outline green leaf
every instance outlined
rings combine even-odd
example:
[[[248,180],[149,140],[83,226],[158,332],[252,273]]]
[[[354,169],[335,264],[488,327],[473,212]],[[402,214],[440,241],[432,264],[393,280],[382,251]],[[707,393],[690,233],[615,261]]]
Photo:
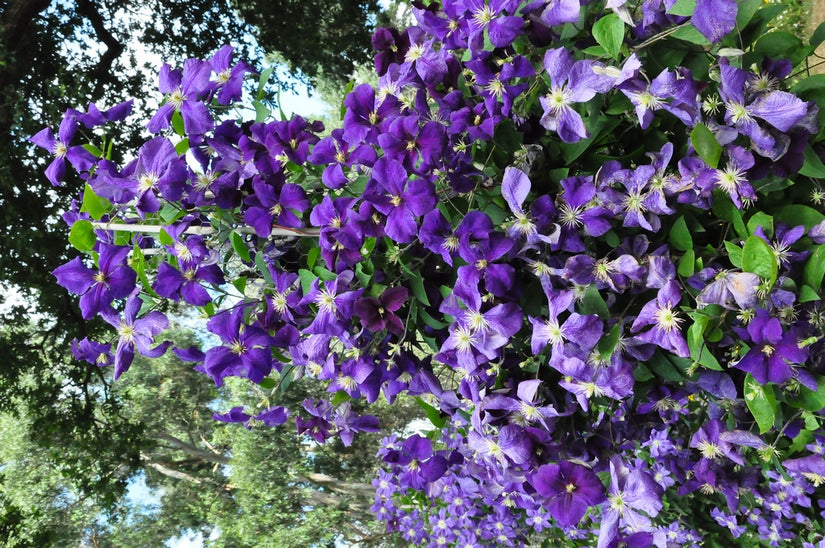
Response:
[[[735,231],[740,238],[745,239],[750,235],[748,232],[741,213],[732,202],[727,194],[723,193],[714,193],[714,198],[712,207],[712,211],[718,218],[732,223]]]
[[[690,135],[691,143],[699,156],[706,164],[712,168],[717,168],[720,157],[723,150],[710,129],[703,124],[697,123]]]
[[[247,282],[247,276],[242,276],[232,281],[233,286],[236,288],[241,295],[244,295]]]
[[[775,253],[766,242],[757,236],[751,236],[746,241],[743,249],[742,258],[742,270],[746,272],[750,272],[758,275],[762,278],[768,280],[770,286],[774,283],[778,274],[778,266]]]
[[[80,212],[88,212],[93,219],[98,220],[111,209],[112,205],[107,199],[97,196],[88,183],[86,182],[84,190],[82,203]]]
[[[171,118],[171,124],[176,134],[180,136],[185,136],[185,131],[184,122],[181,114],[179,110],[175,110]]]
[[[788,404],[795,408],[804,409],[816,413],[825,407],[825,376],[819,375],[815,375],[817,383],[817,391],[813,391],[804,386],[800,386],[799,393],[795,396],[788,398]]]
[[[441,414],[439,410],[427,403],[419,397],[415,397],[415,402],[423,409],[427,417],[435,427],[441,429],[446,425],[446,418],[441,416]]]
[[[807,445],[813,441],[814,437],[813,432],[803,429],[797,435],[793,440],[792,444],[788,447],[786,456],[791,456],[801,451]]]
[[[780,208],[774,215],[774,221],[783,222],[791,226],[804,225],[807,232],[825,219],[825,215],[821,212],[808,206],[792,204]]]
[[[255,253],[255,263],[256,267],[270,286],[274,285],[274,281],[270,272],[267,264],[262,253]]]
[[[692,276],[695,271],[695,251],[692,249],[688,249],[678,261],[677,270],[679,275],[686,278]]]
[[[91,143],[87,143],[82,145],[82,147],[93,155],[98,158],[103,158],[103,151],[99,148]]]
[[[92,222],[87,220],[77,220],[72,225],[68,239],[71,245],[80,251],[84,252],[92,250],[97,240]]]
[[[256,113],[255,122],[260,123],[266,120],[271,114],[271,110],[262,102],[257,100],[253,100],[252,104],[255,109]]]
[[[611,359],[621,335],[621,325],[617,322],[610,330],[607,334],[602,337],[597,347],[598,351],[603,359],[607,361]]]
[[[190,142],[188,138],[183,139],[175,145],[175,151],[179,156],[185,154],[190,148]]]
[[[265,87],[269,79],[273,73],[276,67],[268,67],[261,72],[259,79],[256,95],[257,100],[259,101],[264,98],[265,91]]]
[[[803,283],[816,290],[819,289],[825,276],[825,243],[815,247],[811,255],[805,265],[803,273]]]
[[[439,330],[443,329],[449,326],[451,324],[444,322],[438,321],[423,308],[419,306],[417,310],[419,316],[424,322],[428,326],[434,329]]]
[[[711,42],[705,37],[692,25],[688,25],[676,29],[671,35],[672,37],[695,44],[702,46],[710,46]]]
[[[351,400],[351,397],[346,391],[340,390],[336,392],[331,401],[332,405],[336,407],[342,404]]]
[[[777,405],[773,389],[770,385],[762,386],[748,373],[746,376],[744,386],[744,395],[746,403],[750,411],[757,423],[760,429],[760,434],[763,434],[772,428],[775,422]]]
[[[312,284],[319,278],[311,271],[304,269],[299,269],[298,273],[300,279],[302,290],[302,292],[305,296],[311,289]]]
[[[597,21],[593,24],[592,32],[593,36],[596,40],[607,52],[612,58],[617,59],[624,39],[624,24],[618,16],[613,13],[609,13]]]
[[[587,287],[579,308],[582,315],[597,314],[602,320],[607,320],[610,316],[608,308],[597,287],[593,283]]]
[[[427,296],[423,281],[419,272],[413,271],[406,265],[402,265],[402,269],[405,273],[407,278],[410,282],[411,287],[413,294],[419,302],[426,306],[430,306],[430,302]]]
[[[693,250],[693,241],[684,216],[680,216],[674,223],[669,234],[669,242],[677,249],[683,251]]]
[[[762,0],[745,0],[737,3],[738,10],[736,20],[736,29],[744,29],[756,13],[765,2]]]
[[[657,351],[653,355],[646,363],[647,367],[659,377],[663,379],[676,382],[680,382],[685,380],[685,377],[681,373],[661,352]]]
[[[247,263],[252,262],[249,248],[241,235],[235,231],[230,232],[230,239],[232,247],[241,260]]]
[[[160,210],[159,214],[162,220],[167,224],[172,224],[172,223],[186,214],[186,212],[181,210],[180,208],[170,203],[168,203]]]
[[[731,242],[725,240],[724,244],[730,261],[732,265],[738,268],[742,268],[742,248]]]
[[[795,65],[799,64],[808,54],[808,50],[799,38],[787,31],[774,31],[762,36],[757,42],[754,47],[754,51],[763,55],[773,58],[787,58]]]
[[[825,165],[813,149],[809,143],[804,152],[804,162],[802,167],[799,172],[802,175],[809,177],[825,179]],[[824,77],[825,75],[818,75]]]
[[[258,384],[262,389],[269,390],[274,389],[277,385],[277,381],[270,377],[266,377]]]
[[[798,302],[802,303],[822,300],[822,296],[818,292],[808,285],[802,285],[799,292]]]
[[[131,265],[136,272],[141,283],[142,287],[141,289],[153,297],[160,298],[154,290],[153,290],[146,274],[146,260],[142,250],[137,242],[133,245]]]
[[[821,22],[815,30],[810,39],[810,44],[814,49],[821,44],[825,39],[825,22]]]
[[[317,260],[320,255],[321,251],[320,247],[312,247],[307,253],[307,267],[311,270],[314,268]]]
[[[769,238],[772,238],[774,233],[774,228],[773,217],[761,211],[757,211],[754,215],[751,216],[747,223],[747,227],[750,234],[755,234],[755,229],[761,226],[765,235]]]
[[[168,233],[164,228],[161,228],[158,234],[158,238],[159,242],[163,245],[174,245],[174,240]]]
[[[672,15],[690,17],[688,16],[692,16],[696,8],[696,0],[679,0],[665,13]]]

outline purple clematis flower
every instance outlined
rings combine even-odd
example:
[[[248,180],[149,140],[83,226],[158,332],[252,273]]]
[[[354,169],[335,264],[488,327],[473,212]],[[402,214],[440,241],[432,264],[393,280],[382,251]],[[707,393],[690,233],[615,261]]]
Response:
[[[228,105],[234,100],[240,100],[242,96],[242,86],[244,77],[246,73],[252,72],[252,67],[242,61],[232,66],[231,60],[234,49],[231,45],[224,45],[214,54],[210,61],[212,71],[216,74],[216,78],[213,82],[217,89],[217,101],[222,105]]]
[[[78,257],[54,270],[53,274],[57,279],[59,284],[73,293],[82,295],[79,305],[84,319],[90,319],[98,313],[111,308],[112,300],[128,296],[134,290],[137,276],[135,271],[127,265],[126,260],[131,248],[123,246],[114,246],[100,243],[97,272],[84,265],[82,259]]]
[[[216,264],[202,264],[192,261],[179,261],[180,271],[164,261],[159,266],[154,290],[160,295],[176,301],[180,298],[185,302],[197,306],[204,306],[213,300],[200,282],[205,282],[217,286],[225,283],[223,272]]]
[[[206,106],[199,98],[207,95],[211,88],[210,79],[212,68],[208,62],[195,59],[185,61],[183,71],[171,68],[168,64],[164,64],[159,75],[159,90],[169,96],[147,125],[147,129],[153,133],[157,133],[169,126],[174,112],[179,111],[183,117],[185,131],[189,134],[204,134],[213,128],[214,122]]]
[[[612,87],[614,82],[612,78],[594,70],[599,64],[589,60],[574,61],[572,53],[565,48],[549,49],[544,56],[544,66],[550,81],[550,92],[539,99],[544,111],[540,122],[543,127],[558,134],[560,139],[567,143],[572,143],[588,137],[582,118],[571,106],[576,103],[587,102],[598,93],[604,93]]]
[[[207,329],[219,337],[224,344],[210,349],[206,352],[203,365],[196,368],[212,377],[217,386],[221,386],[223,378],[227,376],[245,377],[259,384],[272,368],[272,356],[270,348],[273,344],[272,337],[257,324],[247,325],[244,319],[244,307],[239,306],[215,315],[207,323]]]
[[[334,280],[325,281],[322,290],[319,278],[313,281],[310,289],[304,296],[300,304],[317,306],[317,311],[311,324],[305,329],[305,333],[316,334],[324,334],[340,336],[344,334],[352,316],[354,303],[363,293],[363,288],[355,291],[348,291],[354,277],[354,272],[347,270],[338,275]]]
[[[302,221],[295,213],[302,213],[311,206],[303,188],[293,183],[279,184],[270,184],[260,179],[256,178],[253,182],[254,195],[245,200],[249,207],[244,214],[244,222],[253,228],[258,236],[266,239],[272,231],[273,225],[296,228],[302,226]]]
[[[753,345],[745,356],[732,365],[737,368],[750,373],[756,381],[763,385],[769,382],[780,384],[790,379],[793,375],[791,364],[803,364],[807,358],[807,349],[799,347],[796,335],[793,331],[784,332],[779,319],[771,317],[765,309],[757,309],[756,317],[748,324],[747,332]]]
[[[362,297],[355,302],[354,309],[355,314],[366,328],[374,332],[386,330],[397,335],[404,334],[404,322],[394,313],[402,307],[407,300],[408,292],[405,287],[393,287],[388,289],[379,297]]]
[[[664,489],[656,483],[652,475],[641,469],[632,469],[627,467],[617,454],[610,459],[610,475],[611,481],[608,490],[607,503],[602,515],[598,544],[598,548],[602,548],[608,546],[612,540],[620,534],[620,528],[628,527],[632,532],[649,529],[651,525],[650,517],[655,517],[663,507],[662,498]]]
[[[550,289],[545,291],[548,302],[548,319],[532,317],[528,318],[534,327],[531,340],[531,349],[534,355],[538,355],[548,343],[556,350],[568,342],[574,344],[587,353],[600,341],[603,331],[603,325],[598,316],[592,315],[584,316],[574,312],[570,313],[566,320],[559,322],[558,318],[562,313],[571,310],[576,296],[572,290],[558,291]]]
[[[564,461],[554,464],[547,464],[540,467],[528,480],[541,497],[547,499],[543,505],[549,512],[561,525],[571,527],[577,525],[587,512],[588,508],[599,504],[605,500],[604,489],[600,480],[593,470],[580,464]]]
[[[436,204],[435,187],[429,180],[421,178],[409,178],[406,170],[400,162],[385,157],[378,160],[373,167],[372,178],[365,191],[365,199],[372,203],[378,211],[387,216],[385,230],[387,236],[400,243],[410,243],[419,231],[418,218],[432,211]]]
[[[80,145],[69,146],[78,128],[78,123],[68,110],[60,125],[56,138],[50,128],[45,128],[32,137],[30,141],[47,150],[53,155],[54,159],[45,170],[45,175],[54,187],[61,185],[66,174],[66,161],[68,160],[77,171],[82,172],[87,170],[95,163],[96,158]]]
[[[690,352],[686,342],[680,330],[680,324],[683,319],[673,309],[681,299],[681,288],[676,280],[670,280],[659,290],[655,301],[651,301],[644,305],[631,328],[631,332],[637,332],[643,327],[652,325],[652,328],[635,336],[638,340],[656,345],[681,357],[690,357]]]
[[[735,0],[697,0],[695,10],[691,18],[691,22],[696,29],[706,38],[713,43],[719,42],[724,36],[734,28],[736,21],[736,17],[738,10],[737,4]]]
[[[158,311],[153,311],[138,320],[137,316],[144,302],[134,293],[127,301],[122,318],[112,309],[102,311],[101,315],[105,321],[117,329],[119,338],[114,357],[114,377],[116,381],[130,366],[134,357],[135,347],[141,355],[152,358],[159,357],[165,353],[171,342],[164,342],[153,348],[154,337],[169,327],[169,322],[165,315]]]

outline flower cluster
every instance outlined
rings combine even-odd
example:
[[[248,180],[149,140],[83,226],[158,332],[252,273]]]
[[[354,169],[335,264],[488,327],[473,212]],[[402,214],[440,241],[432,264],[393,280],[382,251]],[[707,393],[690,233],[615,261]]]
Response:
[[[56,140],[47,129],[33,140],[56,154],[47,176],[58,184],[67,158],[88,183],[76,209],[66,214],[75,246],[87,253],[54,271],[59,283],[80,297],[84,318],[100,315],[117,329],[117,347],[87,340],[75,344],[77,358],[126,372],[135,350],[151,357],[167,350],[168,342],[154,342],[168,322],[155,307],[167,299],[200,309],[217,343],[209,349],[173,349],[220,386],[226,376],[244,377],[279,396],[292,382],[322,382],[330,397],[289,410],[277,405],[251,415],[236,407],[217,420],[276,426],[294,416],[299,433],[322,443],[335,435],[348,445],[356,433],[379,431],[375,417],[356,415],[350,401],[414,397],[435,428],[428,435],[388,436],[379,457],[385,469],[376,481],[375,514],[412,543],[435,546],[520,545],[533,541],[584,546],[692,546],[735,538],[750,544],[821,543],[825,474],[825,312],[820,291],[825,271],[825,217],[819,207],[824,195],[816,182],[825,172],[810,143],[821,138],[818,102],[823,103],[822,82],[804,80],[789,92],[786,82],[799,44],[779,33],[762,34],[773,12],[759,1],[699,0],[685,13],[685,3],[477,0],[414,3],[417,25],[401,31],[381,28],[374,37],[378,86],[359,84],[345,98],[342,126],[326,134],[322,123],[267,118],[258,99],[255,121],[216,115],[241,103],[245,64],[231,65],[227,47],[209,61],[189,60],[181,72],[164,65],[159,82],[166,101],[147,126],[153,135],[125,167],[71,145],[78,126],[116,118],[67,112]]]

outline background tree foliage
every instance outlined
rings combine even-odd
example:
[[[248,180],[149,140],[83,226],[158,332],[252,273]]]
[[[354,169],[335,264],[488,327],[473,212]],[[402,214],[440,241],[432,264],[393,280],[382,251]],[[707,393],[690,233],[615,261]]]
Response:
[[[209,405],[223,409],[247,387],[239,386],[219,392],[173,356],[150,367],[138,364],[124,381],[112,387],[110,373],[71,359],[70,337],[92,336],[96,327],[82,321],[69,295],[57,287],[50,272],[73,256],[66,246],[66,228],[58,216],[83,188],[80,179],[54,189],[41,173],[47,162],[27,139],[46,125],[56,127],[67,108],[82,108],[91,101],[107,108],[132,97],[139,105],[156,101],[157,60],[179,65],[188,57],[207,58],[224,43],[235,45],[237,53],[261,70],[266,54],[275,53],[305,80],[347,81],[355,65],[369,62],[370,35],[381,16],[377,0],[333,3],[281,1],[192,0],[188,2],[72,0],[8,0],[0,5],[0,302],[12,287],[24,297],[18,304],[5,303],[0,314],[0,441],[0,544],[7,546],[162,546],[169,537],[190,530],[210,533],[216,525],[222,532],[218,546],[265,546],[264,538],[279,538],[272,546],[306,546],[308,542],[328,542],[345,528],[350,535],[373,534],[361,526],[365,513],[363,480],[369,476],[376,438],[365,437],[350,448],[301,446],[292,429],[247,431],[213,422]],[[123,497],[130,479],[138,475],[162,495],[158,506],[145,508]],[[122,136],[117,148],[127,151],[141,133],[144,120],[135,120],[130,134]]]

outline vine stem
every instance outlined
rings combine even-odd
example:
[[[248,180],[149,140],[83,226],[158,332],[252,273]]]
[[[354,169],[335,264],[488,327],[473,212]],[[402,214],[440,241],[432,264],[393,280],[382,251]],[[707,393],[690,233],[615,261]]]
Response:
[[[92,222],[92,226],[96,229],[141,233],[149,233],[158,234],[163,227],[159,225],[131,224],[123,223]],[[272,228],[270,236],[317,237],[320,233],[320,229],[316,228],[306,228],[304,229],[285,227],[277,225]],[[210,226],[193,226],[187,228],[184,232],[185,234],[206,235],[213,234],[217,231]],[[256,232],[250,227],[238,227],[236,232],[243,233],[253,234]]]

